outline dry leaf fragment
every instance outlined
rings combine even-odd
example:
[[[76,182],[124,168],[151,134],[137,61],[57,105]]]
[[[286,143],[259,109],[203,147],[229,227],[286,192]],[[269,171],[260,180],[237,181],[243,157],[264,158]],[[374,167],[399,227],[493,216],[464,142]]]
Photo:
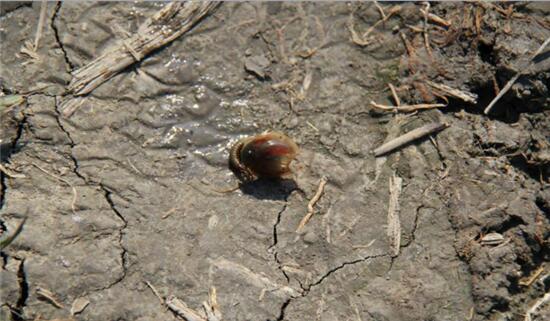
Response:
[[[73,301],[72,306],[70,311],[71,315],[75,315],[81,312],[89,305],[90,301],[85,298],[81,298],[78,298]]]

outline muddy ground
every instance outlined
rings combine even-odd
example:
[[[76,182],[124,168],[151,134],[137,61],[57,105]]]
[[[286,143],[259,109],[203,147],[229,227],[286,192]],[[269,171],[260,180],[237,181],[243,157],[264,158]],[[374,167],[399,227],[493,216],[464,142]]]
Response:
[[[428,11],[451,23],[424,22],[424,3],[381,3],[385,15],[393,14],[364,35],[383,15],[373,3],[224,3],[187,34],[135,64],[94,90],[71,116],[63,116],[61,105],[72,95],[65,90],[72,72],[134,33],[139,25],[165,5],[157,3],[48,3],[45,26],[34,58],[20,52],[25,41],[34,41],[41,3],[0,3],[1,65],[0,84],[3,95],[24,94],[24,103],[1,110],[2,158],[0,232],[12,231],[23,216],[28,218],[19,237],[2,252],[0,300],[2,320],[171,320],[179,317],[161,305],[147,281],[164,297],[174,295],[198,312],[214,286],[223,320],[529,320],[550,320],[550,249],[550,97],[550,61],[548,48],[531,61],[532,54],[550,35],[550,3],[432,3]],[[294,138],[302,150],[294,166],[294,182],[260,181],[246,184],[232,194],[213,191],[238,185],[227,165],[228,148],[240,138],[266,130],[279,130]],[[377,159],[371,150],[405,132],[435,120],[451,125],[440,133]],[[401,177],[404,183],[398,200],[401,234],[399,255],[392,255],[387,230],[390,177]],[[394,113],[373,109],[368,102],[394,105],[387,83],[395,85],[402,104],[445,102],[446,107],[409,113]],[[477,104],[446,97],[424,85],[429,80],[478,95]],[[329,180],[312,218],[301,232],[295,232],[323,176]],[[482,111],[517,71],[525,72],[487,116]],[[89,303],[82,311],[70,310],[76,300]],[[489,233],[503,238],[495,244],[483,243]]]

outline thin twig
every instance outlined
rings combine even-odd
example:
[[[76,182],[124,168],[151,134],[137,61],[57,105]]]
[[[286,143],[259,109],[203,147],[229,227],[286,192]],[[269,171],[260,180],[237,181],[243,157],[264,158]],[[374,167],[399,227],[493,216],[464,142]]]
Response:
[[[548,301],[550,301],[550,292],[547,292],[545,295],[528,309],[525,315],[524,321],[532,321],[532,317],[531,317],[538,309],[541,305]]]
[[[545,267],[541,266],[531,275],[525,280],[520,280],[518,283],[523,286],[531,286],[534,281],[544,272],[544,268]]]
[[[166,299],[165,303],[167,307],[179,316],[183,318],[187,321],[209,321],[204,318],[195,311],[187,307],[185,303],[176,297],[175,296],[171,296]]]
[[[495,74],[490,75],[492,76],[492,79],[493,89],[496,97],[500,92],[500,89],[498,83],[496,79]]]
[[[57,308],[62,309],[64,308],[63,304],[56,299],[54,294],[50,291],[46,289],[38,287],[39,288],[36,288],[36,295],[45,299]]]
[[[397,5],[392,7],[387,15],[384,15],[384,17],[376,22],[370,27],[360,36],[355,30],[352,16],[350,16],[350,20],[348,24],[349,29],[351,34],[351,40],[356,44],[362,47],[366,46],[372,42],[367,38],[372,31],[374,31],[377,26],[383,23],[393,16],[393,15],[401,10],[401,6]]]
[[[175,207],[172,208],[164,213],[161,218],[161,219],[165,219],[172,215],[175,211],[176,213],[177,208]]]
[[[46,18],[47,8],[47,4],[48,4],[47,0],[42,0],[40,13],[39,20],[35,36],[34,46],[33,49],[35,53],[38,49],[39,41],[42,35],[44,23]]]
[[[424,26],[423,30],[424,42],[426,50],[429,56],[432,57],[432,53],[431,48],[429,44],[428,20],[429,11],[430,7],[430,3],[425,1],[424,6],[425,4],[425,9],[420,9],[424,16]]]
[[[146,285],[151,289],[153,293],[159,300],[161,305],[163,306],[165,305],[165,301],[164,300],[157,290],[149,281],[145,281]]]
[[[7,176],[11,178],[23,178],[27,177],[23,174],[20,174],[14,173],[10,170],[9,170],[1,164],[0,165],[0,172],[4,173]]]
[[[415,129],[386,143],[379,147],[374,150],[374,155],[377,157],[391,152],[398,148],[403,146],[413,141],[426,136],[440,131],[448,127],[448,124],[442,123],[434,122]]]
[[[388,209],[387,224],[388,222],[387,230],[387,234],[389,239],[391,251],[391,255],[395,257],[399,255],[400,248],[401,232],[401,228],[399,216],[399,197],[401,193],[403,179],[393,173],[392,177],[390,177],[389,184],[390,197],[389,202]]]
[[[512,86],[517,80],[520,76],[529,70],[532,63],[533,58],[540,54],[544,49],[550,42],[550,36],[543,43],[534,53],[529,60],[528,66],[522,69],[513,76],[502,89],[499,93],[489,104],[485,109],[484,112],[486,115],[490,113],[494,105],[510,90]]]
[[[400,32],[400,36],[405,46],[406,51],[407,49],[407,54],[410,56],[415,56],[416,54],[414,48],[410,42],[406,37],[406,35],[402,32]]]
[[[363,249],[368,248],[373,245],[376,240],[377,239],[374,239],[366,245],[353,245],[352,248],[355,249]]]
[[[390,83],[388,83],[388,85],[391,91],[393,97],[398,108],[401,104],[401,103],[396,91],[395,87]]]
[[[477,102],[477,95],[469,92],[459,90],[442,84],[435,83],[431,81],[426,81],[426,84],[448,95],[462,100],[469,103],[476,104]]]
[[[328,181],[326,177],[322,177],[319,183],[319,184],[318,188],[315,194],[308,204],[308,211],[299,224],[298,228],[297,228],[296,232],[300,232],[307,223],[314,213],[314,209],[313,207],[320,198],[324,190],[324,188]]]
[[[427,18],[428,16],[428,20],[437,24],[441,25],[445,27],[449,27],[453,24],[452,23],[434,14],[430,13],[428,13]]]
[[[386,15],[383,9],[378,3],[376,0],[374,0],[374,3],[379,12],[381,16],[381,19],[386,19]]]
[[[209,300],[202,303],[204,311],[205,311],[207,318],[208,321],[221,321],[222,319],[222,315],[217,302],[217,295],[216,288],[212,287],[209,294]]]
[[[443,107],[447,107],[445,106],[447,105],[438,103],[436,104],[419,104],[409,105],[391,106],[379,104],[373,101],[370,101],[370,105],[375,108],[382,110],[396,112],[413,112],[419,110],[427,109],[431,109]]]
[[[289,286],[279,284],[271,280],[262,274],[254,272],[249,268],[241,264],[227,260],[223,258],[219,258],[215,260],[210,260],[211,264],[218,269],[228,273],[231,277],[238,278],[241,282],[245,282],[251,286],[262,289],[267,289],[268,292],[277,297],[287,299],[285,298],[299,296],[301,292]]]

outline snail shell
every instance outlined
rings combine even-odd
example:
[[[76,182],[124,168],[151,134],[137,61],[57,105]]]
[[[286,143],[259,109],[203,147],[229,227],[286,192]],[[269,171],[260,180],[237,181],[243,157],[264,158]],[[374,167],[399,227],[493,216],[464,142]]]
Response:
[[[289,166],[292,160],[297,156],[299,149],[292,139],[279,132],[267,132],[240,140],[231,148],[230,157],[230,164],[240,177],[246,180],[253,180],[259,177],[274,178],[282,177],[291,172]]]

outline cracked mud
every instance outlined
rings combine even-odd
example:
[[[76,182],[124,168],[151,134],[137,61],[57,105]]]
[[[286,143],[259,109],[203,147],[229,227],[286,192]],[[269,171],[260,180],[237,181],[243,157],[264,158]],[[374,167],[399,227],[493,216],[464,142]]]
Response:
[[[161,305],[146,283],[152,284],[163,298],[173,294],[198,311],[213,286],[225,320],[523,320],[527,311],[550,291],[550,253],[549,60],[546,54],[539,56],[488,117],[482,110],[550,33],[550,9],[547,3],[431,3],[430,12],[453,23],[448,26],[431,22],[428,41],[424,36],[424,4],[406,3],[370,32],[365,32],[382,18],[375,3],[224,3],[188,33],[120,73],[89,93],[71,116],[63,115],[62,106],[73,97],[65,90],[72,73],[134,33],[143,21],[162,8],[164,3],[69,2],[47,3],[47,18],[35,59],[20,52],[23,42],[34,40],[41,3],[0,3],[1,66],[0,87],[3,95],[24,94],[25,103],[3,111],[0,123],[2,165],[10,171],[0,173],[0,233],[6,233],[26,215],[25,228],[12,245],[3,250],[0,277],[0,320],[166,320],[179,318]],[[294,166],[294,182],[258,181],[245,184],[233,193],[215,192],[238,185],[227,165],[228,148],[239,139],[268,129],[281,131],[294,138],[302,150]],[[421,82],[428,79],[478,95],[477,105],[447,98],[447,107],[410,114],[385,113],[371,108],[368,101],[393,104],[388,82],[396,86],[403,104],[446,102]],[[436,136],[413,143],[386,157],[374,158],[372,150],[394,137],[435,120],[451,125]],[[388,222],[389,180],[395,174],[403,179],[398,212],[401,231],[399,255],[393,256],[386,229]],[[295,232],[322,176],[329,180],[313,216],[302,231]],[[548,320],[550,302],[543,303],[529,316],[536,321]],[[89,306],[74,316],[69,312],[76,299],[89,300]],[[481,242],[488,233],[500,233],[503,242],[492,246]],[[36,294],[38,287],[50,291],[62,308]],[[398,4],[386,3],[380,4],[386,15]]]

